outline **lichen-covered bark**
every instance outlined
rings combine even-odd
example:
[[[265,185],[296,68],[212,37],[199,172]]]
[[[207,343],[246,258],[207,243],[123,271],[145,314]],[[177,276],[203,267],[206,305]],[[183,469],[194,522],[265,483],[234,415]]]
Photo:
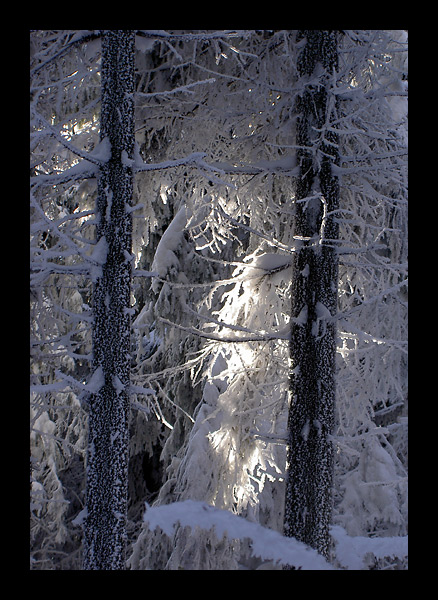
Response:
[[[298,32],[297,41],[303,40],[304,45],[298,60],[298,70],[302,82],[308,78],[319,83],[308,84],[298,102],[297,139],[300,174],[297,186],[295,235],[302,240],[300,249],[294,254],[292,293],[292,331],[290,348],[292,364],[292,372],[290,380],[291,398],[288,421],[288,439],[284,533],[306,543],[327,557],[329,552],[329,529],[332,507],[333,451],[330,436],[333,428],[335,392],[335,320],[330,318],[336,314],[338,269],[335,245],[338,237],[338,228],[332,212],[338,208],[339,187],[337,177],[332,174],[332,165],[338,162],[337,134],[328,127],[335,114],[336,100],[330,93],[330,85],[337,67],[337,44],[335,31],[307,30]]]
[[[97,266],[93,267],[94,278],[93,301],[93,365],[97,390],[90,397],[86,513],[84,532],[84,570],[121,570],[125,568],[125,548],[127,500],[129,387],[129,339],[130,333],[131,247],[132,223],[128,209],[132,202],[133,178],[128,159],[133,159],[134,139],[134,32],[112,30],[104,33],[102,40],[102,65],[101,140],[108,139],[111,147],[111,157],[101,168],[98,176],[97,223],[96,241],[100,250],[97,254]]]

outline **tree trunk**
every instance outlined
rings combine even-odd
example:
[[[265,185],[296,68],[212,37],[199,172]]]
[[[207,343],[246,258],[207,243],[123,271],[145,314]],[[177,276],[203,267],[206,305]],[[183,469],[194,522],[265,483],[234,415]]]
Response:
[[[330,437],[334,424],[336,330],[337,290],[338,270],[336,244],[339,229],[332,213],[338,209],[339,189],[337,177],[332,173],[332,165],[338,163],[338,139],[331,123],[336,116],[335,96],[330,95],[329,87],[337,67],[337,44],[335,31],[305,30],[297,33],[298,41],[303,40],[304,45],[298,60],[298,69],[301,81],[312,80],[306,87],[298,102],[297,139],[300,172],[296,196],[296,237],[301,240],[301,246],[294,255],[292,294],[292,331],[290,348],[292,367],[290,382],[291,398],[288,420],[288,437],[284,533],[306,543],[326,557],[329,553],[329,527],[332,509],[333,453]]]
[[[92,254],[98,264],[94,269],[93,312],[93,392],[90,397],[86,513],[84,532],[84,570],[125,570],[125,549],[127,504],[129,388],[130,350],[130,335],[131,249],[132,223],[128,208],[132,205],[133,177],[129,161],[133,159],[134,141],[134,32],[110,30],[104,33],[102,41],[102,59],[101,80],[102,90],[101,113],[101,139],[109,141],[111,156],[99,171],[98,182],[96,251]]]

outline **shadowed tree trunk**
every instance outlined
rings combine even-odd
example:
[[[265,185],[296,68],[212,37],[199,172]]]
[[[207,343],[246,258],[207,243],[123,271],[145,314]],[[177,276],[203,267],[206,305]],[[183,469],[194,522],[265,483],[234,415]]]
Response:
[[[129,160],[133,158],[134,140],[134,31],[105,31],[102,40],[102,64],[101,139],[111,150],[111,156],[99,170],[96,218],[96,240],[93,299],[93,392],[90,397],[86,514],[84,530],[84,570],[125,570],[125,553],[128,461],[129,371],[130,366],[129,347],[130,334],[131,244],[132,223],[128,208],[132,205],[133,178]]]
[[[330,94],[330,86],[337,68],[337,43],[335,31],[299,30],[296,39],[304,44],[297,62],[301,82],[307,83],[297,105],[297,139],[300,174],[297,186],[295,236],[301,240],[301,247],[294,253],[292,296],[292,332],[290,348],[292,363],[292,371],[290,380],[291,398],[288,421],[288,437],[284,533],[306,543],[327,557],[329,550],[329,527],[332,509],[333,453],[330,437],[334,422],[336,329],[337,291],[338,270],[336,244],[339,230],[332,213],[338,209],[339,186],[337,177],[332,173],[332,165],[338,163],[338,138],[331,123],[336,116],[336,97]]]

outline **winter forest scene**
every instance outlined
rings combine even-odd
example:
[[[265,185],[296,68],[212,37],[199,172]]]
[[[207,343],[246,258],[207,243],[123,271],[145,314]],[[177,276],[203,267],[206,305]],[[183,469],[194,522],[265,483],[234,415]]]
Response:
[[[408,570],[408,292],[407,150],[408,146],[408,30],[30,30],[30,570]]]

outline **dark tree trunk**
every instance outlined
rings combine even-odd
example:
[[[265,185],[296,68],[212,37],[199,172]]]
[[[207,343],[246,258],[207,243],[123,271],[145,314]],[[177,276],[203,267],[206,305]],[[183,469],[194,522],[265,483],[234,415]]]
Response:
[[[284,533],[308,544],[327,558],[329,553],[329,527],[332,509],[333,451],[330,439],[334,423],[336,326],[338,264],[336,246],[338,227],[333,213],[338,207],[339,189],[337,177],[332,173],[332,165],[338,163],[338,139],[332,123],[336,115],[336,97],[330,94],[330,85],[337,69],[337,41],[335,31],[305,30],[297,33],[298,41],[303,40],[304,44],[298,59],[298,70],[302,82],[310,81],[298,102],[297,139],[300,172],[296,196],[296,237],[301,240],[301,247],[294,253],[292,296],[292,331],[290,348],[292,364],[290,383],[291,403],[289,411]]]
[[[101,140],[107,139],[111,148],[111,156],[99,172],[96,222],[97,226],[96,240],[100,251],[93,253],[100,266],[95,267],[93,298],[93,361],[95,389],[90,397],[86,514],[84,532],[84,570],[125,570],[125,549],[127,498],[129,393],[130,343],[131,242],[132,226],[129,208],[132,204],[133,176],[129,161],[133,159],[134,141],[134,32],[110,30],[104,33],[102,41],[102,65]]]

